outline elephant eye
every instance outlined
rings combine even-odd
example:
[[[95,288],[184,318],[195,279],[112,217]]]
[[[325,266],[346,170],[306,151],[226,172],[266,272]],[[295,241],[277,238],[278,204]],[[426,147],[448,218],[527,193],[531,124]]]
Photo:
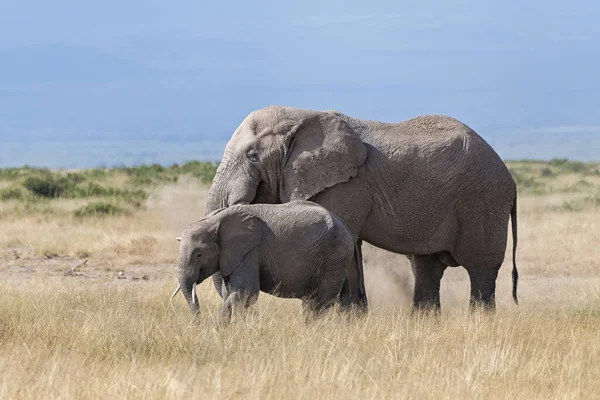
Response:
[[[196,256],[197,259],[201,258],[201,253],[197,253]]]
[[[253,149],[248,152],[248,157],[251,162],[255,163],[259,161],[259,156],[257,151]]]

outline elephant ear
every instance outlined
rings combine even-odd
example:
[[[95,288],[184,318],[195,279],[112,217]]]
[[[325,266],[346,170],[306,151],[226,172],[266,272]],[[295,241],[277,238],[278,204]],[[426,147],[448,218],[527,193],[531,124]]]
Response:
[[[367,155],[367,148],[355,131],[337,115],[327,112],[321,112],[302,121],[291,129],[283,173],[283,183],[280,191],[283,202],[294,200],[306,200],[320,192],[339,183],[347,181],[356,175],[358,167],[365,162]]]
[[[260,243],[262,235],[261,222],[259,218],[244,210],[239,207],[234,206],[229,208],[224,214],[220,220],[218,231],[219,267],[223,276],[229,276],[242,262],[245,256]]]

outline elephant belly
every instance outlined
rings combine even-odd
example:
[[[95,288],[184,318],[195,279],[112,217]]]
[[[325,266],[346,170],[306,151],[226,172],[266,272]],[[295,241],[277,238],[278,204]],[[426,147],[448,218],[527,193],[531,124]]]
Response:
[[[300,284],[289,277],[277,277],[273,274],[261,271],[260,276],[260,290],[265,293],[283,298],[300,298],[305,296],[304,289],[304,285]]]
[[[400,254],[432,254],[451,249],[451,244],[446,244],[448,240],[436,239],[435,241],[413,240],[409,237],[397,234],[397,232],[382,233],[380,227],[375,227],[376,232],[371,231],[371,226],[366,226],[360,234],[360,238],[368,243],[380,248]]]
[[[457,231],[456,215],[448,210],[444,212],[434,213],[425,213],[417,215],[404,215],[400,220],[385,213],[372,213],[366,221],[359,234],[360,238],[373,245],[400,254],[431,254],[451,250],[454,246]]]

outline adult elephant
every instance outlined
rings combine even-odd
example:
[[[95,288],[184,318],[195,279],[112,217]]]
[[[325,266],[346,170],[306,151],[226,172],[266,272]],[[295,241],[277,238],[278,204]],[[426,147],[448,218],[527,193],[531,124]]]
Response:
[[[468,272],[471,284],[471,306],[479,304],[492,310],[495,306],[495,289],[497,274],[505,256],[509,216],[513,221],[513,296],[515,303],[518,276],[515,261],[517,223],[516,218],[516,185],[506,166],[497,154],[476,132],[457,120],[446,116],[426,115],[394,124],[355,119],[335,111],[320,111],[277,106],[257,110],[248,115],[234,133],[226,148],[209,193],[206,212],[237,204],[286,202],[299,199],[311,200],[322,205],[340,217],[360,243],[364,240],[378,247],[409,256],[415,278],[413,305],[416,309],[430,307],[440,309],[440,281],[447,266],[463,266]],[[213,278],[217,291],[221,293],[222,278],[217,273]]]

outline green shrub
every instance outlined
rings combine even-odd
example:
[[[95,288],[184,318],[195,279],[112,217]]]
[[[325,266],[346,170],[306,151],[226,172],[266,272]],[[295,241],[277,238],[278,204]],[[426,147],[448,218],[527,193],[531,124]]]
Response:
[[[131,213],[129,211],[123,208],[113,204],[104,202],[93,202],[81,207],[74,211],[74,215],[79,218],[88,217],[110,216],[121,215],[128,215]]]
[[[0,199],[1,201],[12,200],[22,200],[25,196],[24,192],[23,191],[20,187],[9,187],[0,190]]]
[[[164,174],[165,168],[158,164],[153,164],[149,166],[143,165],[136,167],[129,167],[119,168],[123,171],[128,175],[133,183],[137,185],[148,185],[156,182],[157,181],[164,181],[166,177],[162,175]]]
[[[106,169],[98,168],[94,168],[96,169],[92,169],[84,171],[84,173],[89,179],[100,180],[106,178],[109,174],[109,173]]]
[[[82,174],[78,173],[68,173],[66,177],[68,179],[75,185],[76,185],[84,181],[85,181],[85,177]]]
[[[545,188],[544,184],[541,183],[535,180],[534,176],[530,176],[518,171],[513,168],[508,168],[516,184],[519,191],[524,191],[536,193],[538,194],[543,192]]]
[[[543,177],[550,177],[554,175],[552,169],[546,167],[541,169],[540,174]]]
[[[73,198],[100,197],[109,197],[116,196],[120,191],[119,189],[111,188],[107,188],[97,183],[93,182],[88,183],[83,185],[79,185],[71,188],[66,192],[64,193],[64,197]]]
[[[572,184],[568,186],[561,190],[563,192],[579,192],[584,191],[589,188],[593,186],[591,183],[585,180],[579,180],[579,181]]]
[[[145,186],[158,183],[171,182],[176,182],[179,176],[184,175],[190,175],[195,177],[206,183],[212,182],[217,168],[218,164],[205,162],[191,161],[181,165],[174,164],[167,168],[157,164],[149,165],[151,166],[143,165],[136,167],[126,167],[118,168],[118,170],[127,174],[134,185],[141,186]]]
[[[69,178],[63,177],[54,178],[51,174],[48,173],[41,176],[31,176],[25,179],[23,186],[36,196],[48,198],[55,198],[59,197],[68,189],[74,186],[73,182]]]
[[[93,197],[102,197],[119,198],[137,205],[141,204],[141,201],[145,200],[147,196],[146,192],[141,189],[129,190],[103,186],[95,182],[87,182],[87,183],[76,185],[71,185],[58,195],[63,198],[76,198],[74,199]]]
[[[580,211],[583,209],[581,202],[575,201],[576,200],[573,200],[569,201],[563,201],[562,208],[565,211],[573,212]]]
[[[597,208],[600,207],[600,194],[598,194],[594,196],[589,196],[585,198],[585,202],[591,207]]]
[[[596,208],[600,207],[600,194],[595,196],[588,196],[583,198],[575,199],[563,202],[562,209],[566,211],[570,211],[575,212],[580,211],[591,208]]]
[[[216,171],[218,167],[218,164],[212,163],[194,161],[190,161],[185,163],[179,167],[180,174],[189,174],[198,178],[205,183],[210,183],[214,178]]]
[[[565,171],[565,172],[578,173],[587,171],[588,167],[586,163],[575,161],[570,161],[565,158],[555,158],[549,161],[549,163],[552,166],[558,167]]]
[[[21,169],[19,168],[6,168],[4,169],[0,169],[0,179],[3,180],[14,180],[18,178],[21,174]]]

